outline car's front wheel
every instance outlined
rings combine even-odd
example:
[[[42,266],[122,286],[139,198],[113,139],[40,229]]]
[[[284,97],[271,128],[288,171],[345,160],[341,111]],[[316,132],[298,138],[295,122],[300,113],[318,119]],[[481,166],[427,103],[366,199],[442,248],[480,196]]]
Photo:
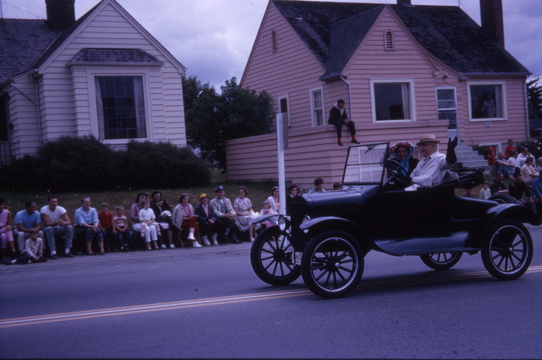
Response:
[[[315,294],[326,299],[343,297],[352,291],[358,284],[362,275],[364,267],[364,258],[362,248],[354,238],[349,234],[345,232],[332,230],[319,234],[312,238],[304,249],[301,266],[301,272],[306,286]]]
[[[300,267],[293,264],[292,256],[294,249],[290,242],[288,233],[280,230],[279,226],[272,226],[265,229],[258,235],[253,244],[251,250],[251,263],[254,271],[261,280],[271,285],[276,286],[287,285],[296,280],[300,275]]]
[[[452,268],[460,259],[463,253],[459,252],[453,252],[449,253],[441,253],[425,254],[420,256],[421,260],[430,268],[436,270],[446,270]]]
[[[518,278],[523,275],[530,265],[533,254],[533,246],[532,239],[529,232],[524,225],[515,220],[503,220],[492,227],[485,239],[482,254],[482,258],[484,265],[488,272],[496,278],[502,280],[513,280]]]

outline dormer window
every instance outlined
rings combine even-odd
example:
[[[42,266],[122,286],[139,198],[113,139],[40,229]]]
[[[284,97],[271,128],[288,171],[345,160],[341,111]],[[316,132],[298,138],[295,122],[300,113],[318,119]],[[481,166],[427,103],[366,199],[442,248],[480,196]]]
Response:
[[[393,34],[391,30],[387,30],[385,33],[385,40],[384,38],[385,44],[385,49],[388,50],[394,50],[394,41]]]
[[[278,42],[277,33],[274,29],[272,32],[272,50],[273,52],[277,52],[278,50]]]

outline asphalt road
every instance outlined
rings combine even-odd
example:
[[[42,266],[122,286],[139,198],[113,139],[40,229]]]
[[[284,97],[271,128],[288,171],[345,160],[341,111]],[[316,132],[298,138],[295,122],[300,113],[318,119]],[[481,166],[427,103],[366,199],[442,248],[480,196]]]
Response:
[[[373,252],[367,254],[364,274],[358,289],[344,299],[322,300],[306,289],[301,278],[289,286],[272,287],[260,281],[252,271],[249,258],[250,243],[208,247],[107,254],[103,256],[78,256],[40,264],[4,266],[0,267],[0,358],[385,358],[542,358],[540,327],[542,323],[542,228],[530,227],[535,247],[534,257],[529,271],[517,281],[497,281],[484,270],[480,255],[465,255],[453,269],[443,272],[430,271],[417,257],[393,257]]]

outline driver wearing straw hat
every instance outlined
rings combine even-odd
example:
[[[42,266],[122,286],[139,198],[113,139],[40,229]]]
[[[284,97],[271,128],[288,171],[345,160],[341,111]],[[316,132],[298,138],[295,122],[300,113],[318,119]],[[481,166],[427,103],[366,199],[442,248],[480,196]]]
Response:
[[[428,134],[421,136],[417,144],[423,157],[414,170],[411,175],[412,181],[412,185],[404,189],[407,191],[412,191],[421,186],[429,186],[437,184],[443,181],[445,175],[445,171],[450,168],[457,160],[454,149],[457,145],[458,140],[456,136],[453,140],[449,139],[447,153],[446,155],[438,152],[438,145],[440,142],[434,134]]]

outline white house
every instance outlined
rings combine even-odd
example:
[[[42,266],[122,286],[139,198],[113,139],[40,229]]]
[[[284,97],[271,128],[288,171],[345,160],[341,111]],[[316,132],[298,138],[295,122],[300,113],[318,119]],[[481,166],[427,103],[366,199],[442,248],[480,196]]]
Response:
[[[76,21],[73,0],[46,0],[47,20],[0,19],[0,162],[7,162],[11,158],[34,153],[40,144],[64,136],[94,136],[114,148],[122,148],[131,140],[170,142],[178,146],[186,146],[182,82],[182,76],[185,72],[184,66],[176,59],[121,6],[114,0],[103,0]]]

